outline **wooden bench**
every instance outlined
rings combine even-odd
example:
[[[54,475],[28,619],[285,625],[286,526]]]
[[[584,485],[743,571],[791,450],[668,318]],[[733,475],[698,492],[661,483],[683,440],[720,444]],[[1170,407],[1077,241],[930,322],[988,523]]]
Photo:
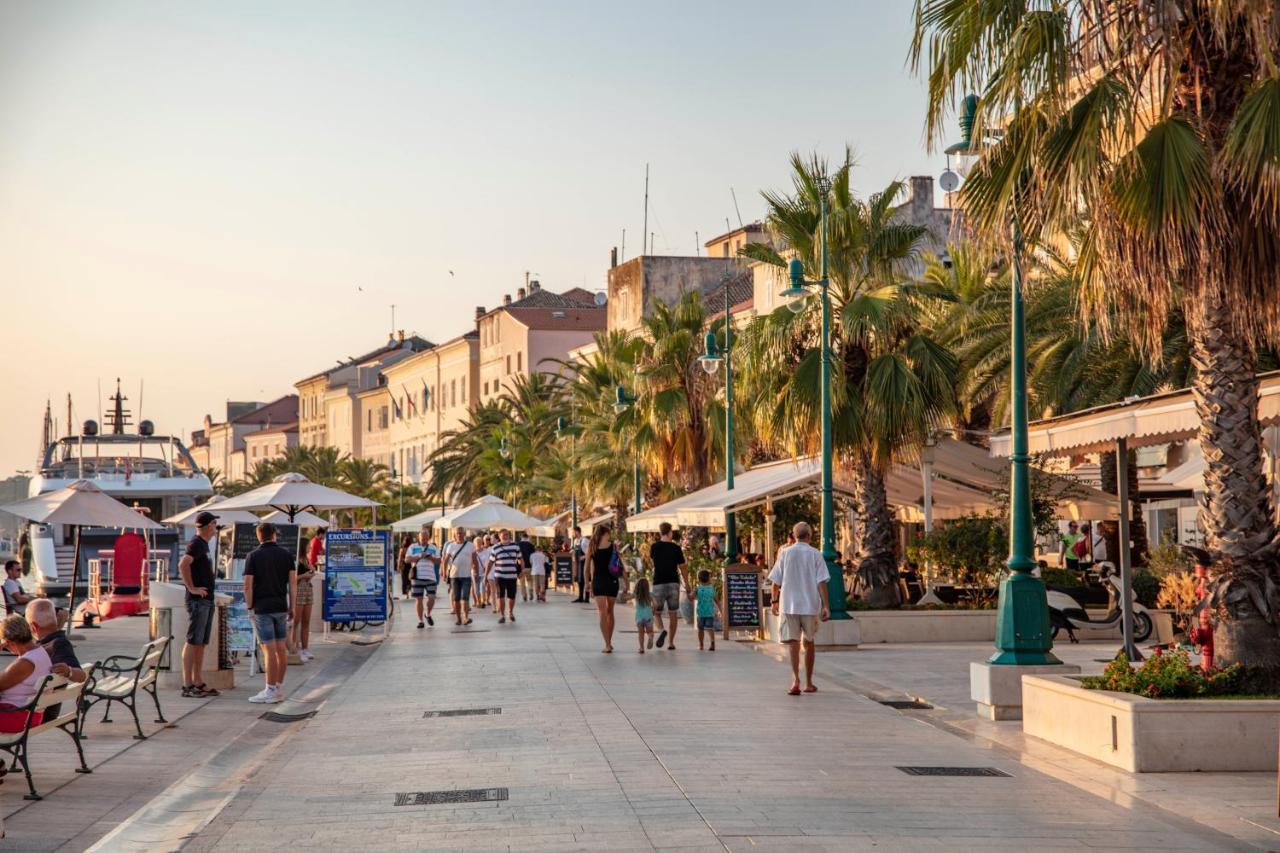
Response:
[[[138,717],[136,707],[140,691],[150,694],[156,709],[157,717],[156,722],[168,724],[163,716],[157,694],[158,664],[170,640],[166,637],[147,643],[136,658],[125,655],[114,655],[96,665],[94,678],[84,692],[84,714],[95,704],[102,701],[108,702],[102,722],[110,722],[111,703],[118,702],[131,711],[137,732],[134,739],[145,739]]]
[[[0,749],[12,756],[12,766],[4,769],[6,773],[21,765],[30,790],[24,799],[37,800],[43,799],[35,788],[29,762],[29,745],[31,737],[59,728],[71,736],[78,752],[81,766],[75,770],[79,773],[92,773],[86,762],[81,742],[82,730],[81,697],[89,681],[75,682],[59,676],[49,675],[43,679],[33,700],[19,710],[29,712],[23,732],[0,733]],[[43,720],[39,725],[33,726],[35,710],[47,713],[53,706],[58,706],[58,716]],[[88,666],[85,671],[92,678],[93,666]]]

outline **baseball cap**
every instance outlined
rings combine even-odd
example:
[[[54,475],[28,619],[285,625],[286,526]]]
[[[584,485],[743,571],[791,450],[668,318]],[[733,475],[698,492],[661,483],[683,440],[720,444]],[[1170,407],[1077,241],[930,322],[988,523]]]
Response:
[[[208,511],[201,512],[196,518],[195,522],[197,526],[203,526],[209,523],[217,520],[218,516]]]

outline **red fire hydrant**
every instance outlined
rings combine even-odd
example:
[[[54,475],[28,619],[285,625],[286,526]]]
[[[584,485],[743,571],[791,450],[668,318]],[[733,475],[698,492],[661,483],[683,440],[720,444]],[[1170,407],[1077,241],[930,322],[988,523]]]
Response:
[[[1196,594],[1202,605],[1199,610],[1199,625],[1189,630],[1189,638],[1192,643],[1200,647],[1202,659],[1202,669],[1207,671],[1213,668],[1213,657],[1214,653],[1213,638],[1213,632],[1207,607],[1202,606],[1207,593],[1208,568],[1197,558],[1194,573],[1197,580]]]

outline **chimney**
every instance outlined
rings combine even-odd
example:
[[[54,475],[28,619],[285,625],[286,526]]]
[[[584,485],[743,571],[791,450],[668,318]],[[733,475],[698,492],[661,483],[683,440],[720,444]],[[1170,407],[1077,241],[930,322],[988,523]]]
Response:
[[[402,345],[405,341],[405,333],[403,329],[397,331],[397,342]]]
[[[618,249],[616,246],[611,248],[611,253],[610,268],[616,268],[618,264]]]
[[[927,175],[922,176],[914,176],[910,177],[911,194],[909,202],[912,210],[912,214],[916,217],[924,217],[932,212],[934,205],[934,177]],[[922,224],[922,219],[918,218],[915,224]]]
[[[504,294],[502,303],[504,306],[508,306],[512,303],[511,294]]]
[[[524,300],[526,297],[526,292],[525,288],[517,288],[517,301]]]
[[[475,310],[475,314],[476,318],[482,317],[486,312],[484,306],[476,306]]]
[[[539,280],[534,280],[530,282],[530,290],[531,292],[540,290],[541,289]]]

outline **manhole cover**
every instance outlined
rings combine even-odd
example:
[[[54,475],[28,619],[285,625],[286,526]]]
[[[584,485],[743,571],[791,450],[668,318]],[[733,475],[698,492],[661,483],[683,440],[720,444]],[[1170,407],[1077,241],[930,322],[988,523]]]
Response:
[[[306,712],[297,714],[287,714],[271,711],[260,715],[259,719],[277,722],[288,723],[308,719],[316,715],[316,710]]]
[[[488,708],[479,708],[457,709],[438,710],[425,712],[423,718],[455,717],[481,715],[498,715],[502,713],[501,707],[490,707]]]
[[[899,766],[898,769],[910,775],[919,776],[974,777],[1012,777],[1010,774],[993,767],[954,767],[932,766]]]
[[[909,710],[932,709],[933,705],[917,700],[876,700],[881,704],[899,710]]]
[[[484,629],[480,628],[474,629],[456,628],[450,631],[451,634],[462,634],[460,635],[474,634],[490,632],[493,629]]]
[[[442,791],[396,793],[394,806],[403,806],[502,801],[508,800],[508,788],[488,788]]]

